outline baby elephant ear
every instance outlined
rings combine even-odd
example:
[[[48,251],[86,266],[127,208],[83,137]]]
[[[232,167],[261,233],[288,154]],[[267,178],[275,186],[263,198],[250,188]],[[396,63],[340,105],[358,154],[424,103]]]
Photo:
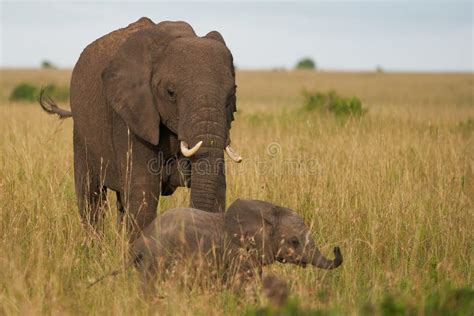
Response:
[[[220,33],[216,31],[211,31],[205,35],[205,38],[212,39],[220,42],[226,45],[224,39]]]
[[[271,203],[257,200],[242,200],[238,199],[230,206],[225,215],[224,222],[226,232],[231,239],[238,244],[243,242],[247,238],[254,238],[257,242],[270,235],[271,235],[278,221],[279,208]]]

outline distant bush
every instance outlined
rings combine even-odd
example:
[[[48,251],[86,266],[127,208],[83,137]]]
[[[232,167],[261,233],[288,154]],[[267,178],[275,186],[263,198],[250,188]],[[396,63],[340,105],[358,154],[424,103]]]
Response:
[[[273,72],[285,72],[288,70],[284,67],[275,67],[270,70]]]
[[[19,101],[34,102],[38,101],[40,89],[41,88],[30,83],[20,83],[15,87],[10,95],[9,100],[12,101]],[[45,96],[50,97],[58,101],[67,101],[69,98],[69,88],[67,87],[57,86],[53,84],[49,84],[44,87],[45,91]]]
[[[57,86],[53,84],[50,84],[45,87],[44,86],[45,94],[45,95],[54,99],[58,101],[68,101],[69,99],[69,88],[67,87],[61,86]]]
[[[10,96],[9,100],[14,101],[26,101],[33,102],[37,100],[38,95],[39,91],[37,87],[31,84],[27,83],[21,83],[15,87],[12,92]]]
[[[310,58],[304,58],[300,60],[299,60],[296,66],[296,69],[307,69],[314,70],[316,69],[316,65],[314,61]]]
[[[349,98],[344,97],[340,96],[334,91],[330,91],[326,93],[311,93],[304,91],[305,100],[305,104],[303,106],[303,111],[311,112],[316,110],[328,112],[332,113],[337,116],[360,116],[364,114],[367,110],[363,108],[360,99],[354,96]]]
[[[43,60],[41,64],[41,68],[46,69],[55,69],[56,67],[53,63],[47,60]]]

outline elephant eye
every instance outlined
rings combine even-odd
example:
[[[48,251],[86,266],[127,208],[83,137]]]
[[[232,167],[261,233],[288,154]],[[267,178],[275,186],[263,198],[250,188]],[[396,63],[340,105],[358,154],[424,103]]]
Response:
[[[300,243],[297,237],[294,237],[290,239],[291,246],[294,248],[298,248],[300,244]]]
[[[174,88],[169,87],[165,89],[167,90],[166,91],[168,95],[171,99],[174,99],[176,96],[176,94],[174,90],[172,89]]]

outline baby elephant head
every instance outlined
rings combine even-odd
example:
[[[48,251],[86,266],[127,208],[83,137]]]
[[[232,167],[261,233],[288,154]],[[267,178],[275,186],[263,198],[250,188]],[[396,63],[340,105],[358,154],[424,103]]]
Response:
[[[317,248],[308,228],[301,217],[297,213],[290,209],[278,206],[267,202],[256,200],[236,200],[229,208],[225,216],[225,229],[233,244],[239,244],[240,247],[253,248],[258,256],[260,262],[265,265],[277,261],[285,263],[293,263],[304,267],[308,264],[325,269],[334,269],[341,265],[343,260],[339,247],[334,248],[335,260],[330,260],[323,256]]]

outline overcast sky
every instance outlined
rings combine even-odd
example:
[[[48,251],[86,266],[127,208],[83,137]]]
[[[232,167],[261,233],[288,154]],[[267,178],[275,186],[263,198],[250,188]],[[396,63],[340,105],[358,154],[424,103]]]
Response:
[[[306,56],[313,58],[320,68],[344,70],[371,70],[380,65],[387,70],[444,71],[473,71],[473,1],[462,2],[455,0],[442,2],[384,1],[355,1],[345,2],[337,1],[286,3],[257,2],[183,3],[170,3],[90,1],[86,2],[8,2],[2,1],[0,5],[1,14],[0,67],[35,67],[46,59],[61,67],[72,67],[85,46],[97,38],[115,29],[125,26],[143,16],[147,16],[156,22],[164,20],[185,20],[193,26],[199,36],[215,29],[222,33],[232,52],[237,66],[244,69],[252,68],[267,69],[278,67],[292,67],[299,58]]]

